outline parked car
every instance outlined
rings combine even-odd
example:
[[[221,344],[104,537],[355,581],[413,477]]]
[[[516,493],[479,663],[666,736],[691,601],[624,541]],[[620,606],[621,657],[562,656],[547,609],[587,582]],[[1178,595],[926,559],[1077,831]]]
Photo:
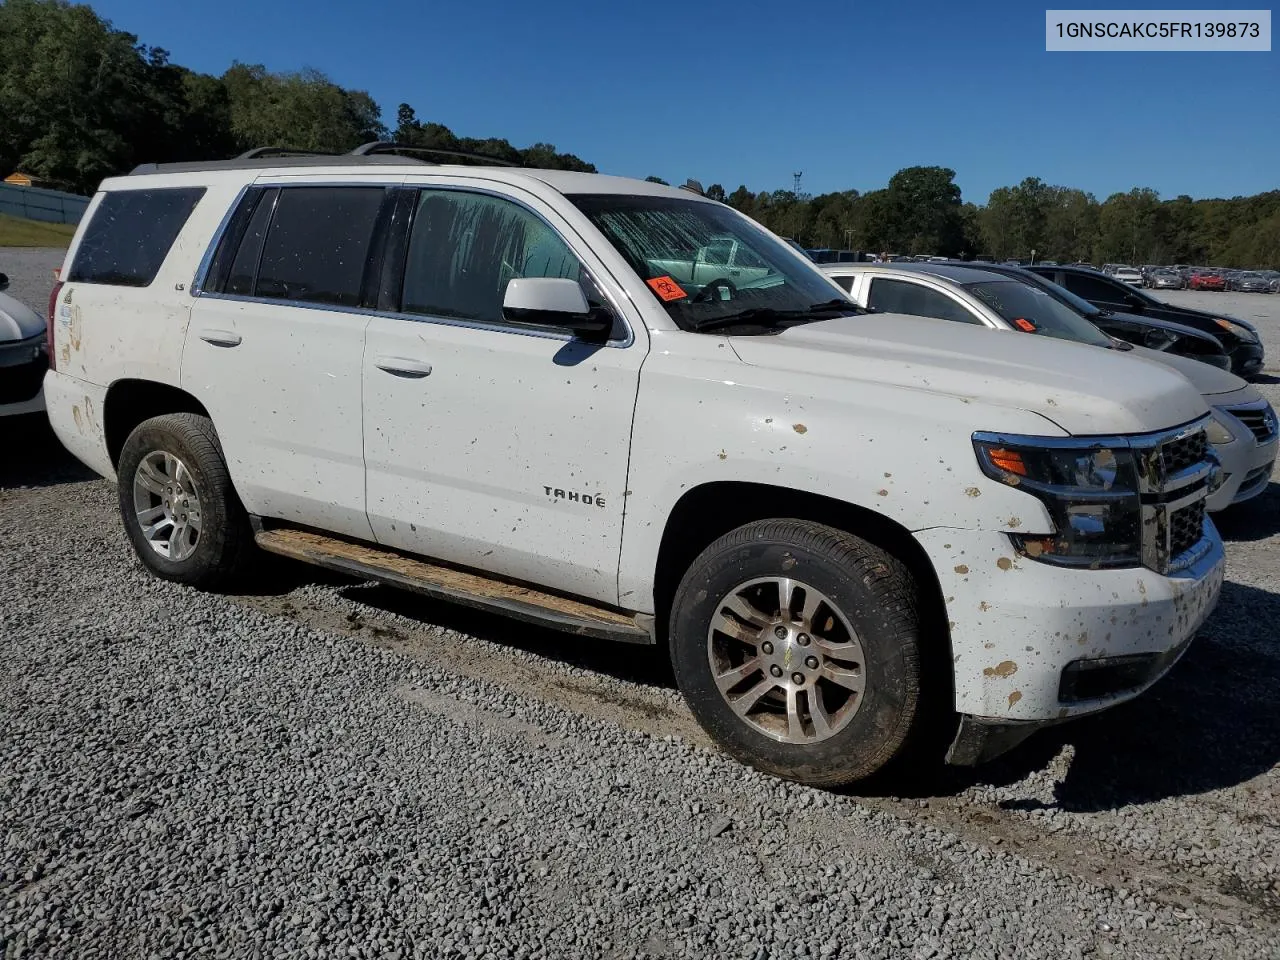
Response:
[[[1232,360],[1232,372],[1247,378],[1260,373],[1264,364],[1264,349],[1255,328],[1247,321],[1169,303],[1094,271],[1071,267],[1044,268],[1037,266],[1030,268],[1100,308],[1137,313],[1143,316],[1166,320],[1190,326],[1212,335],[1219,340]]]
[[[1211,290],[1222,291],[1226,289],[1226,282],[1222,272],[1215,270],[1198,270],[1192,272],[1187,282],[1187,289],[1194,290]]]
[[[1207,501],[1212,512],[1255,497],[1267,486],[1276,457],[1278,432],[1274,410],[1256,388],[1230,372],[1183,357],[1131,345],[1103,334],[1078,312],[1033,281],[1005,273],[950,264],[872,266],[852,264],[823,267],[861,307],[984,326],[991,330],[1035,334],[1112,350],[1129,350],[1141,358],[1170,366],[1186,377],[1204,397],[1214,416],[1208,436],[1222,462],[1226,481]]]
[[[1143,277],[1141,271],[1131,267],[1123,266],[1115,269],[1112,274],[1115,279],[1134,286],[1143,286]]]
[[[1024,268],[1005,265],[990,265],[982,268],[996,274],[1036,285],[1109,336],[1157,351],[1181,356],[1227,370],[1231,369],[1231,359],[1214,336],[1185,325],[1143,316],[1133,313],[1104,310],[1084,300],[1040,274]]]
[[[825,786],[864,778],[901,753],[937,710],[960,715],[949,759],[970,764],[1006,748],[1040,725],[1097,711],[1143,692],[1175,663],[1219,598],[1225,554],[1205,505],[1222,478],[1205,431],[1213,423],[1202,397],[1180,373],[1122,352],[908,316],[867,314],[796,250],[728,206],[665,185],[577,172],[417,164],[367,146],[354,156],[244,159],[154,166],[104,182],[79,225],[51,299],[52,369],[45,379],[50,422],[66,447],[116,484],[122,524],[142,565],[160,577],[208,589],[234,582],[252,546],[592,637],[666,644],[680,689],[710,738],[734,755],[776,775]],[[729,237],[765,266],[745,282],[693,272],[700,249]],[[688,287],[668,275],[671,262],[690,265]]]
[[[0,417],[40,412],[44,409],[43,380],[47,367],[47,340],[44,320],[24,304],[3,292],[9,285],[8,276],[0,273]]]
[[[1180,290],[1185,288],[1185,282],[1176,271],[1165,269],[1154,271],[1149,275],[1147,286],[1152,289],[1171,289]]]
[[[1232,291],[1245,292],[1266,293],[1270,292],[1270,283],[1268,279],[1259,273],[1242,271],[1233,275],[1228,282],[1227,289]]]

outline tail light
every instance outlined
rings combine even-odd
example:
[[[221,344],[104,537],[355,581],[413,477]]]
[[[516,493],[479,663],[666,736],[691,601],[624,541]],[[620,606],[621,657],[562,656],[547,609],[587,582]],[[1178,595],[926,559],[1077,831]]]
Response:
[[[49,369],[56,370],[56,359],[54,334],[58,301],[59,295],[64,283],[60,280],[56,280],[50,295],[46,323],[46,340]],[[59,275],[55,272],[55,277]]]

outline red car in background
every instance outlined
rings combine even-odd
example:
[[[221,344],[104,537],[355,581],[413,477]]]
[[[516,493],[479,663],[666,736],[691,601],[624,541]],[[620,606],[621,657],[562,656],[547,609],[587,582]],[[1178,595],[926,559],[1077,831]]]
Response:
[[[1226,286],[1225,276],[1216,271],[1210,270],[1206,271],[1193,271],[1187,282],[1187,290],[1209,290],[1224,291]]]

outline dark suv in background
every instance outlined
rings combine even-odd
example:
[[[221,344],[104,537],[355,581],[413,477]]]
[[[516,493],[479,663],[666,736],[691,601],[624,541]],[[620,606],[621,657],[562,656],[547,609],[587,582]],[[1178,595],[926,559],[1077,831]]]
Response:
[[[1074,267],[1035,265],[1028,269],[1064,287],[1071,292],[1104,310],[1126,312],[1185,325],[1213,335],[1231,358],[1231,371],[1246,378],[1261,373],[1264,361],[1264,350],[1256,330],[1251,324],[1236,318],[1175,305],[1155,298],[1141,290],[1093,270]]]
[[[1085,318],[1104,333],[1119,340],[1200,361],[1225,370],[1231,370],[1231,360],[1216,337],[1190,326],[1132,313],[1102,309],[1064,288],[1045,276],[1026,267],[1003,264],[982,264],[981,269],[1035,285]]]

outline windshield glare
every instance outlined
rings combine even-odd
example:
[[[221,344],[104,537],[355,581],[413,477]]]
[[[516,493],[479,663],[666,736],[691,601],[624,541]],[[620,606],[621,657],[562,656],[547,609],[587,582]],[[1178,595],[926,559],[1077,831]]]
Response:
[[[1012,325],[1017,330],[1090,345],[1112,347],[1111,341],[1086,319],[1037,287],[1014,280],[973,283],[966,287],[970,292]],[[1031,324],[1035,329],[1029,331],[1020,321]]]
[[[751,311],[747,323],[772,325],[771,314],[794,320],[819,305],[843,300],[812,319],[823,319],[834,314],[861,312],[842,291],[793,250],[752,221],[722,203],[663,196],[600,194],[569,197],[624,257],[679,326],[691,330]]]

